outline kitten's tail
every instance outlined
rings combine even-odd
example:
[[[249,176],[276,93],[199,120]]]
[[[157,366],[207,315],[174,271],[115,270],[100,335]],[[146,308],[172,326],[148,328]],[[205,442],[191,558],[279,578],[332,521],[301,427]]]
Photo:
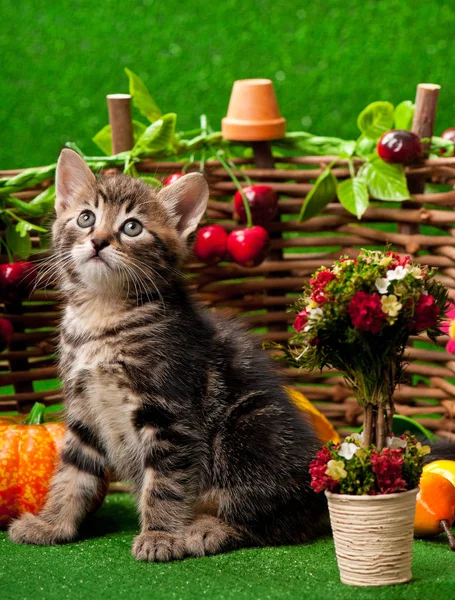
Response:
[[[431,453],[425,456],[425,465],[436,460],[451,460],[455,461],[455,443],[445,442],[439,442],[435,443],[427,442],[431,448]]]

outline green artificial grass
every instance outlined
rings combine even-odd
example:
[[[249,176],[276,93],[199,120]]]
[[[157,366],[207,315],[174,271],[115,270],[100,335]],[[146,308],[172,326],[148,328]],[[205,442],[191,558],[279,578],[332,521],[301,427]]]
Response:
[[[68,598],[114,598],[166,600],[231,600],[307,599],[316,600],[347,600],[378,599],[391,600],[409,598],[431,600],[454,597],[455,573],[453,566],[454,556],[442,536],[430,541],[415,541],[414,546],[413,573],[415,578],[410,584],[380,588],[351,588],[340,583],[332,539],[328,537],[303,546],[238,550],[229,554],[165,564],[137,563],[130,554],[130,548],[138,527],[133,499],[124,493],[108,496],[102,509],[86,524],[81,541],[63,546],[49,547],[21,546],[10,543],[5,532],[0,533],[0,599],[5,600],[60,600]]]
[[[88,154],[97,151],[90,138],[107,122],[105,94],[128,91],[123,69],[127,66],[144,78],[162,110],[178,112],[180,128],[198,127],[200,113],[207,114],[216,129],[227,108],[232,81],[247,77],[268,77],[274,81],[282,112],[292,130],[307,130],[322,135],[357,136],[356,119],[361,109],[370,101],[414,99],[416,83],[427,81],[442,84],[436,131],[455,125],[453,113],[455,64],[451,59],[454,53],[455,5],[451,2],[402,0],[374,1],[317,0],[302,3],[291,0],[226,0],[219,2],[196,0],[184,3],[179,0],[122,2],[116,0],[65,2],[50,0],[3,0],[0,4],[0,52],[2,67],[0,82],[0,168],[33,166],[54,162],[61,147],[68,139],[76,142]]]

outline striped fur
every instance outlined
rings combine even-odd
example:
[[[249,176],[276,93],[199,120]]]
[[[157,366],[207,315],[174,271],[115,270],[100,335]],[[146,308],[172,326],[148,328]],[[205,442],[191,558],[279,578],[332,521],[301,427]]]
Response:
[[[61,327],[60,368],[66,395],[67,432],[61,467],[55,476],[47,505],[39,516],[26,515],[11,525],[10,536],[15,542],[44,544],[73,540],[107,470],[136,485],[142,531],[132,547],[137,560],[162,561],[215,553],[246,545],[302,543],[315,533],[324,504],[310,489],[308,465],[318,445],[313,430],[289,401],[268,359],[235,321],[221,320],[201,308],[189,294],[180,270],[187,253],[188,242],[207,201],[206,184],[197,176],[188,176],[158,194],[140,181],[121,176],[93,181],[72,156],[70,167],[60,166],[60,187],[73,198],[62,198],[53,230],[55,262],[67,303]],[[137,218],[145,228],[139,236],[129,239],[120,229],[127,218]],[[81,229],[76,221],[83,210],[91,210],[97,219],[93,227]],[[109,242],[93,261],[92,237]],[[79,167],[76,193],[67,182]]]

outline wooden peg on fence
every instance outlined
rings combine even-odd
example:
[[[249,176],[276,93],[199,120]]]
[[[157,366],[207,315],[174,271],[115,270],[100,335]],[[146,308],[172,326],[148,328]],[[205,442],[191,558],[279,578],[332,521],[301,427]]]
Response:
[[[412,132],[416,134],[420,139],[431,138],[433,134],[435,120],[440,86],[436,84],[422,83],[417,86],[414,117],[413,116]],[[417,194],[423,194],[426,181],[426,175],[417,176],[408,177],[408,187],[412,195]],[[410,235],[419,233],[420,229],[420,225],[416,224],[400,224],[398,229],[399,233]],[[422,142],[424,158],[427,158],[430,150],[430,142]],[[411,202],[405,202],[402,207],[406,209],[413,208],[417,208],[418,204]]]
[[[111,127],[112,143],[112,150],[113,154],[117,154],[121,152],[130,150],[134,144],[132,119],[131,116],[131,95],[127,94],[111,94],[107,96],[109,116],[109,122]]]
[[[424,83],[418,85],[416,94],[415,109],[412,127],[412,132],[416,134],[419,138],[431,138],[433,134],[440,86],[436,84],[428,84]],[[430,148],[430,142],[423,142],[422,145],[425,159],[428,156]]]

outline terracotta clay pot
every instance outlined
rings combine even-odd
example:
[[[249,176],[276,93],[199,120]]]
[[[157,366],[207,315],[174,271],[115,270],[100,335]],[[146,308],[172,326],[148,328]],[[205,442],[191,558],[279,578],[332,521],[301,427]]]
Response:
[[[365,495],[355,496],[326,492],[341,582],[354,586],[372,586],[391,585],[410,581],[412,577],[411,568],[414,518],[418,488],[407,492],[374,496]]]
[[[272,81],[265,79],[247,79],[235,81],[232,90],[227,115],[222,121],[222,134],[225,139],[237,141],[262,141],[284,138],[286,127],[286,120],[281,117]]]

